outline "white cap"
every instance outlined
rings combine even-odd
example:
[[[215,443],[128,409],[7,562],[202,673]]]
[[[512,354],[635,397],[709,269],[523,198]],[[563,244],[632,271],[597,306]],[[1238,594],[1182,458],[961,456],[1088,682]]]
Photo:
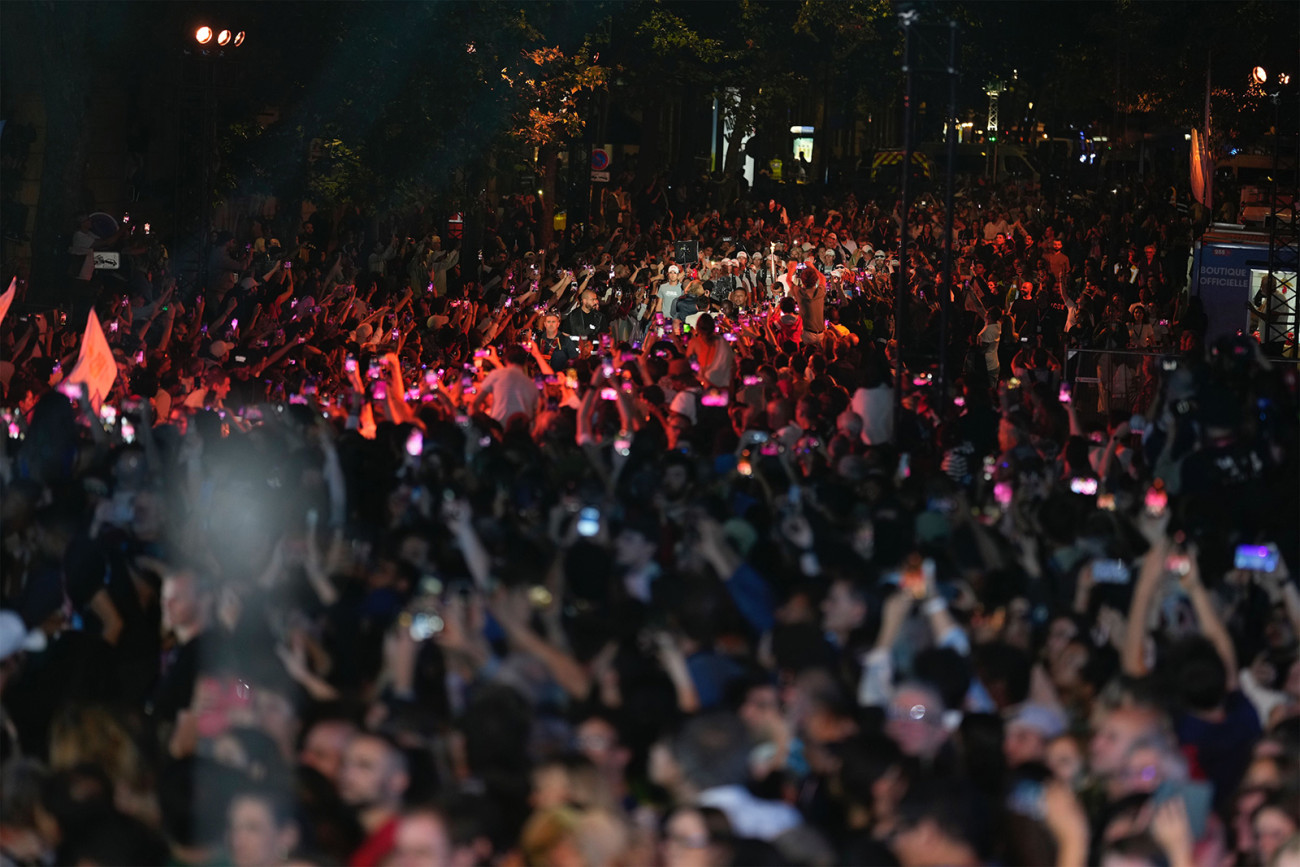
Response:
[[[28,630],[22,618],[15,612],[3,609],[0,613],[0,662],[20,651],[40,652],[46,648],[46,637],[40,629]]]
[[[687,391],[681,391],[675,395],[670,405],[670,411],[680,414],[688,418],[693,425],[696,422],[697,412],[697,405],[696,396],[693,392]]]

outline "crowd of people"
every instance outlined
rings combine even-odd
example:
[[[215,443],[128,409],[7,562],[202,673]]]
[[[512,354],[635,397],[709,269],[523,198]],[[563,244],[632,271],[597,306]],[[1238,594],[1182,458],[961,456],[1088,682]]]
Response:
[[[346,219],[217,235],[199,286],[179,285],[158,236],[127,228],[110,240],[80,237],[67,308],[9,313],[0,326],[4,405],[0,662],[0,864],[699,865],[1300,865],[1300,622],[1296,368],[1266,359],[1250,335],[1204,345],[1205,318],[1184,284],[1193,223],[1154,185],[1059,204],[1015,186],[973,188],[952,214],[953,280],[943,279],[944,212],[924,197],[911,214],[903,259],[897,203],[791,192],[779,201],[720,184],[670,189],[660,181],[602,195],[593,220],[547,245],[532,197],[506,198],[487,210],[480,256],[415,215]],[[102,340],[118,365],[109,388],[81,368]],[[121,249],[123,270],[110,277],[80,265],[106,243]]]

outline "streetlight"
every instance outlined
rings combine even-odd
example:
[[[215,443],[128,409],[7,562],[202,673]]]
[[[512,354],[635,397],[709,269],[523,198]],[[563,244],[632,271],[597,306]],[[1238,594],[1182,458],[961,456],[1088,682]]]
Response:
[[[206,46],[215,41],[218,46],[223,48],[227,47],[238,48],[245,42],[245,31],[234,32],[229,29],[222,29],[216,32],[211,26],[203,25],[197,28],[194,33],[194,39],[199,45]]]

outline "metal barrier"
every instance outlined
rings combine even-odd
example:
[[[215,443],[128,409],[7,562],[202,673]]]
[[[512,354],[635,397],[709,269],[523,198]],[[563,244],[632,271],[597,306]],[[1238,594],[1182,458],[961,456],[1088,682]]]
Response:
[[[1164,360],[1173,357],[1162,353],[1134,350],[1111,350],[1088,348],[1077,348],[1066,350],[1064,377],[1070,382],[1075,406],[1080,410],[1108,416],[1112,413],[1131,413],[1145,410],[1150,398],[1154,398]]]
[[[1108,415],[1113,412],[1145,412],[1155,398],[1163,376],[1177,365],[1180,356],[1171,353],[1136,350],[1086,348],[1076,347],[1065,350],[1063,377],[1071,384],[1074,404],[1081,410]],[[1268,364],[1300,364],[1300,359],[1267,357]]]

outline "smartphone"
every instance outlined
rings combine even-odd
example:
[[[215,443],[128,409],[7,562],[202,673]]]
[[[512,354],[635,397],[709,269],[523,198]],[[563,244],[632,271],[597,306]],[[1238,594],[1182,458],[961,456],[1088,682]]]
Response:
[[[376,382],[372,384],[371,395],[372,399],[381,401],[387,399],[387,388],[385,383],[381,382]]]
[[[1070,483],[1070,489],[1072,493],[1089,496],[1096,495],[1098,488],[1098,482],[1096,478],[1074,477]]]
[[[996,502],[1004,508],[1011,504],[1013,497],[1013,490],[1012,485],[1008,482],[1002,481],[996,483],[994,487],[994,497]]]
[[[1144,499],[1144,507],[1148,515],[1152,517],[1160,517],[1164,514],[1168,504],[1168,496],[1163,487],[1152,486],[1147,492]]]
[[[1071,403],[1071,389],[1068,382],[1062,382],[1059,389],[1058,396],[1059,403],[1066,404]]]
[[[441,617],[434,612],[411,612],[408,630],[411,639],[417,642],[422,642],[430,639],[443,631],[445,623]]]
[[[1271,573],[1276,570],[1279,559],[1279,551],[1274,543],[1262,545],[1238,545],[1235,552],[1234,565],[1235,569]]]
[[[1008,384],[1009,389],[1016,389],[1020,388],[1022,384],[1021,380],[1017,377],[1009,377]]]
[[[418,429],[413,429],[406,441],[405,448],[408,455],[412,457],[418,457],[423,453],[424,445],[423,433]]]
[[[920,600],[925,598],[928,592],[927,576],[933,574],[934,562],[927,558],[915,568],[907,568],[901,574],[899,582],[900,589],[911,594],[915,599]]]
[[[579,535],[586,538],[594,537],[599,532],[600,526],[600,510],[594,507],[589,506],[581,509],[576,525],[576,530]]]
[[[1131,578],[1131,572],[1128,566],[1123,560],[1114,559],[1112,560],[1095,560],[1092,565],[1092,574],[1095,582],[1101,584],[1128,584]]]
[[[345,361],[344,368],[346,372],[351,373],[357,371],[358,367],[356,357],[348,356]]]
[[[283,270],[288,270],[292,269],[293,265],[292,261],[285,261],[282,266]]]

